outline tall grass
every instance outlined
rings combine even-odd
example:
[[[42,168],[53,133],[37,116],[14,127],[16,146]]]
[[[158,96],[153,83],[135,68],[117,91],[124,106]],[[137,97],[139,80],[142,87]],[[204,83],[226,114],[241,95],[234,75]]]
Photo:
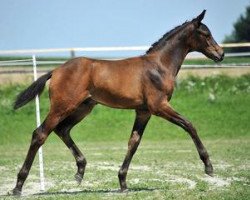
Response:
[[[226,138],[249,137],[250,125],[249,121],[250,117],[250,75],[246,75],[238,78],[232,78],[225,76],[215,76],[202,79],[197,77],[191,77],[177,82],[175,91],[171,101],[172,106],[180,113],[190,120],[198,130],[199,134],[202,138]],[[76,140],[89,141],[110,141],[127,140],[130,134],[134,119],[134,111],[130,110],[125,110],[113,109],[98,105],[89,116],[76,126],[72,131],[72,135]],[[14,142],[20,143],[29,141],[32,133],[35,128],[35,107],[33,102],[17,111],[13,110],[12,105],[17,94],[23,90],[27,85],[12,85],[10,86],[0,86],[0,144],[10,144]],[[182,129],[164,120],[157,117],[152,117],[145,132],[144,140],[155,140],[182,139],[188,137]],[[44,119],[49,109],[49,104],[48,91],[46,90],[41,96],[41,118]],[[53,136],[49,139],[53,142],[59,140]]]

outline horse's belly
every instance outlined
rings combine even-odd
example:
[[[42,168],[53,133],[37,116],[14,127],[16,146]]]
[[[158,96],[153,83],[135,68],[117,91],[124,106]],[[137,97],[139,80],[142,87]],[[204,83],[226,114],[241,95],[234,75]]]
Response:
[[[122,94],[124,95],[119,94],[115,94],[110,92],[111,91],[99,90],[98,89],[96,90],[91,92],[91,98],[98,102],[98,103],[114,108],[133,109],[143,104],[142,97],[141,99],[140,95],[130,94]]]

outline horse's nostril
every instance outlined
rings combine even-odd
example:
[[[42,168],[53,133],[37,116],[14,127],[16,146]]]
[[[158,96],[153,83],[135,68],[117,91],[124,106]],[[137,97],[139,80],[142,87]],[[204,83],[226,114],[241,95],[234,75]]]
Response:
[[[221,56],[220,60],[221,62],[224,58],[224,51]]]

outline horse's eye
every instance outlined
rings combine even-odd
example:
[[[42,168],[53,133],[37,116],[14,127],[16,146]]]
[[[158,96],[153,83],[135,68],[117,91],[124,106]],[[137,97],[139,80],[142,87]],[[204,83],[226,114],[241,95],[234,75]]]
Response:
[[[196,30],[202,35],[206,36],[204,37],[209,37],[210,35],[210,33],[206,31],[200,29]]]
[[[207,38],[211,37],[210,36],[210,34],[208,33],[203,35]]]

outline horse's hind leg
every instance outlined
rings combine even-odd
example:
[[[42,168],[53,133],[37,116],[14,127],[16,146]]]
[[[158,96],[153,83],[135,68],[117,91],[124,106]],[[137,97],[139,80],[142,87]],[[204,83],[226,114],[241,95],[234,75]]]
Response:
[[[59,122],[59,118],[52,112],[50,112],[45,120],[41,125],[41,126],[34,130],[32,137],[31,143],[25,160],[23,165],[17,176],[17,182],[15,187],[13,190],[13,194],[16,195],[20,195],[24,183],[28,175],[38,149],[42,146],[49,135],[54,128],[58,123]]]
[[[16,195],[20,195],[24,183],[28,175],[36,154],[39,148],[42,146],[49,135],[56,127],[59,123],[72,113],[77,108],[80,103],[77,103],[81,100],[72,102],[70,104],[65,102],[65,103],[61,101],[57,101],[56,99],[51,99],[51,106],[50,111],[48,115],[40,127],[36,129],[33,133],[32,140],[26,158],[22,167],[17,177],[17,182],[15,187],[13,190],[13,194]],[[80,98],[83,99],[85,98]]]
[[[62,140],[71,151],[74,157],[75,157],[77,168],[77,172],[75,176],[76,181],[80,184],[83,178],[87,162],[84,156],[72,139],[70,135],[70,130],[79,122],[90,113],[93,108],[96,104],[96,102],[95,101],[91,99],[87,99],[70,115],[56,126],[55,132]]]
[[[129,166],[133,156],[136,151],[139,144],[145,128],[150,118],[151,114],[147,111],[136,111],[136,117],[132,131],[128,144],[128,150],[126,156],[120,169],[118,173],[119,183],[120,183],[121,191],[123,191],[127,189],[126,178]]]

